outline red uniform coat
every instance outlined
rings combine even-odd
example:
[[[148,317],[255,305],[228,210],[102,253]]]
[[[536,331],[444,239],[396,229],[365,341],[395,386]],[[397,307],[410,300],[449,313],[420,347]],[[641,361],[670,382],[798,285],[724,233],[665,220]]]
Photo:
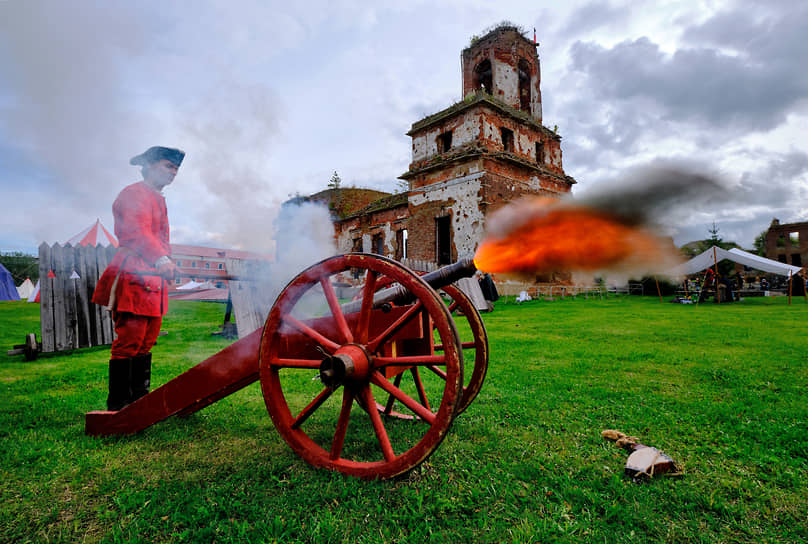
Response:
[[[165,200],[161,194],[144,182],[139,182],[123,188],[113,204],[114,226],[119,243],[119,250],[98,281],[92,301],[97,304],[110,307],[114,311],[125,312],[154,317],[165,315],[168,305],[167,284],[156,272],[155,261],[162,256],[170,256],[169,229]]]

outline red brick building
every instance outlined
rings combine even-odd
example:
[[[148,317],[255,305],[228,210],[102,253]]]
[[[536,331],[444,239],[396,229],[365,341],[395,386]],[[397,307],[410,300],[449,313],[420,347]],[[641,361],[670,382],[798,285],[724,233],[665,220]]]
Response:
[[[575,180],[563,172],[560,135],[542,125],[541,78],[537,44],[526,38],[514,27],[501,25],[461,51],[463,100],[414,123],[407,134],[412,138],[412,160],[408,170],[400,177],[408,183],[407,193],[387,196],[335,221],[335,234],[339,251],[370,251],[399,259],[405,257],[447,264],[474,253],[483,235],[486,216],[509,202],[525,195],[559,196],[569,192]]]
[[[216,287],[221,288],[227,287],[227,280],[223,278],[228,275],[226,264],[226,259],[250,259],[267,260],[267,256],[240,250],[213,248],[198,246],[178,244],[171,244],[172,253],[171,258],[180,270],[181,276],[174,281],[174,285],[169,291],[174,291],[180,286],[192,280],[200,282],[211,281]]]
[[[766,234],[765,243],[766,257],[770,259],[796,266],[804,266],[808,261],[808,222],[781,224],[778,219],[773,219]]]

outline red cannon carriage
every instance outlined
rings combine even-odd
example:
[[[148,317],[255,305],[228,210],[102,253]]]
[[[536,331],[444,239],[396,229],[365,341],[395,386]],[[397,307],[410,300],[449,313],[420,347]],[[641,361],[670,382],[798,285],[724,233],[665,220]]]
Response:
[[[263,327],[197,365],[118,412],[101,411],[86,413],[86,434],[93,435],[133,434],[172,415],[188,415],[260,379],[266,409],[281,436],[298,455],[312,465],[367,479],[390,478],[405,473],[424,461],[440,444],[455,417],[468,407],[482,386],[488,363],[487,335],[482,320],[468,297],[451,283],[474,274],[476,269],[470,258],[421,276],[395,261],[375,255],[356,253],[327,258],[302,272],[285,287],[274,304]],[[340,302],[342,287],[347,276],[361,279],[352,301]],[[456,311],[466,322],[463,342],[451,314]],[[464,369],[464,356],[474,364]],[[437,293],[439,288],[450,300],[446,301]]]

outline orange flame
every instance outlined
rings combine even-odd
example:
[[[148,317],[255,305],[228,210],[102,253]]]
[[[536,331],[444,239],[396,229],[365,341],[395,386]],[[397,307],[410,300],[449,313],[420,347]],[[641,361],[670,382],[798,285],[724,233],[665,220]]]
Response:
[[[497,273],[541,274],[562,271],[594,271],[617,270],[628,272],[648,272],[668,269],[676,264],[673,243],[667,243],[647,229],[631,225],[604,211],[547,199],[532,199],[511,206],[500,211],[500,228],[483,240],[474,257],[475,264],[480,270]]]

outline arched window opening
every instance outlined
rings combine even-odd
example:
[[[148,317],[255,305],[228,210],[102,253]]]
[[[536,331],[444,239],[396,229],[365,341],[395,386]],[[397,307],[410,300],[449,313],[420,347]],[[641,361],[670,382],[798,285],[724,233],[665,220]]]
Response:
[[[519,91],[520,109],[524,111],[530,111],[531,96],[530,81],[530,67],[527,61],[521,58],[518,64],[518,81]]]
[[[474,72],[474,90],[484,89],[486,93],[493,94],[492,69],[490,60],[486,59],[476,66]]]

